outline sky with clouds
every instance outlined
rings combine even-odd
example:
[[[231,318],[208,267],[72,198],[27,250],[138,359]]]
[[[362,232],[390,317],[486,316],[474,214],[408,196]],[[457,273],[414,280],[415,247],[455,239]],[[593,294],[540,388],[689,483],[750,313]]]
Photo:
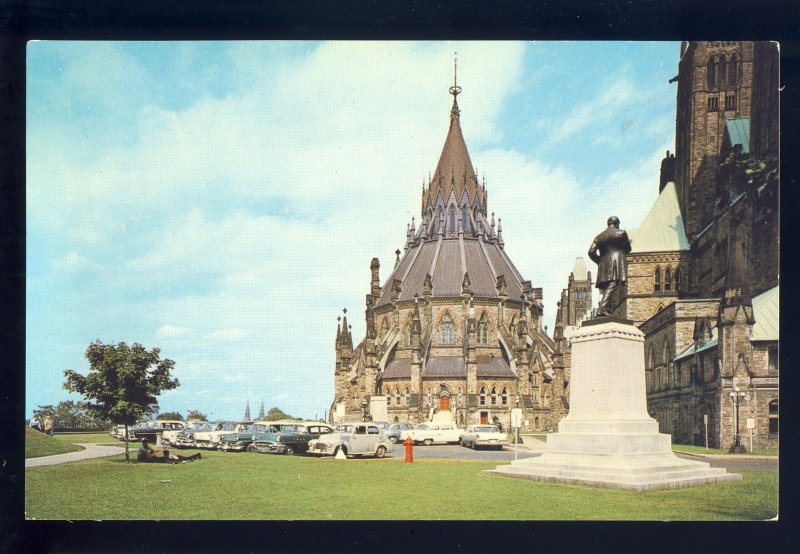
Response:
[[[90,341],[141,343],[174,360],[181,386],[160,396],[161,410],[199,409],[215,418],[241,418],[248,397],[254,414],[262,401],[299,417],[322,417],[332,401],[336,318],[346,306],[356,343],[364,336],[364,298],[369,290],[371,258],[378,257],[386,280],[412,216],[419,218],[421,185],[436,165],[448,129],[454,52],[458,52],[461,124],[472,160],[487,186],[489,211],[502,219],[507,252],[525,278],[544,290],[545,322],[552,332],[557,300],[578,255],[582,257],[610,214],[619,215],[623,228],[636,228],[657,196],[660,160],[674,148],[675,86],[667,83],[677,72],[679,42],[611,42],[48,42],[29,42],[27,54],[27,164],[26,414],[39,405],[80,398],[63,391],[64,369],[88,370],[84,352]]]

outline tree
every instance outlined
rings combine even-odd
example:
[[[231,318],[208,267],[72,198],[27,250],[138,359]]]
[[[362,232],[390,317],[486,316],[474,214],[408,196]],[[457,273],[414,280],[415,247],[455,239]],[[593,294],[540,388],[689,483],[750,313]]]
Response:
[[[207,416],[203,413],[198,410],[188,410],[187,415],[187,420],[196,420],[207,421]]]
[[[275,421],[287,419],[296,419],[291,416],[285,413],[277,407],[272,407],[268,412],[266,416],[265,421]]]
[[[84,396],[86,409],[90,414],[98,418],[125,425],[125,447],[126,461],[129,460],[128,441],[128,426],[136,422],[157,403],[157,397],[162,391],[176,388],[179,384],[179,380],[171,378],[170,372],[174,367],[173,360],[160,358],[160,349],[154,348],[148,352],[139,342],[129,346],[124,342],[113,345],[106,345],[98,340],[90,344],[86,351],[86,357],[89,362],[89,373],[86,377],[73,370],[65,370],[66,381],[63,387],[72,392],[76,392]]]
[[[155,419],[160,420],[179,420],[183,421],[183,416],[178,412],[165,412],[158,415]]]

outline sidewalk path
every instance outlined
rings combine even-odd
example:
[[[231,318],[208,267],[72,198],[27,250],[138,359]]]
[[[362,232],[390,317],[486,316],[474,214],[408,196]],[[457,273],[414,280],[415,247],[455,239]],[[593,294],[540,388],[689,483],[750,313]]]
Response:
[[[96,458],[116,455],[124,453],[124,448],[115,446],[107,446],[90,443],[74,443],[84,449],[80,451],[56,455],[25,459],[25,469],[60,464],[71,462]]]

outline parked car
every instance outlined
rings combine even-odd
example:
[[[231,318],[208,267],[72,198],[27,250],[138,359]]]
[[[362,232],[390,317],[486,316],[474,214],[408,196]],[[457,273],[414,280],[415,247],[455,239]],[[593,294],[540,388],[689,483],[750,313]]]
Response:
[[[125,425],[115,425],[112,429],[110,433],[113,437],[124,442],[125,438]],[[140,427],[144,427],[148,424],[148,420],[139,420],[136,424],[128,426],[129,431],[134,428]],[[130,439],[130,435],[129,433],[129,441]]]
[[[340,448],[346,456],[363,455],[372,455],[378,458],[382,458],[393,450],[393,446],[379,427],[373,423],[353,423],[340,425],[331,433],[322,435],[317,439],[310,441],[308,453],[318,455],[336,455]]]
[[[498,427],[491,425],[472,425],[467,428],[465,432],[460,435],[459,443],[463,446],[475,449],[478,447],[488,447],[500,449],[509,444],[508,438],[507,434],[500,431]]]
[[[429,423],[425,424],[420,424],[408,432],[415,444],[421,443],[426,445],[430,445],[434,443],[458,443],[463,430],[457,428],[451,424],[440,424]]]
[[[395,423],[390,425],[388,429],[385,432],[387,439],[393,444],[404,441],[409,435],[409,431],[415,427],[409,423]]]
[[[244,422],[226,421],[228,422],[219,422],[212,425],[212,430],[204,430],[195,432],[194,437],[195,447],[199,448],[216,449],[220,441],[221,435],[241,432],[248,428],[253,423],[252,421]]]
[[[185,448],[191,448],[195,447],[195,434],[199,432],[208,432],[213,430],[216,426],[221,424],[205,422],[199,422],[179,432],[175,437],[172,445],[180,449]]]
[[[219,450],[226,451],[243,451],[245,450],[254,451],[255,448],[254,441],[257,436],[279,432],[279,427],[268,422],[257,422],[251,425],[246,429],[240,432],[221,435],[218,445]]]
[[[285,424],[281,426],[280,430],[274,433],[270,433],[256,437],[254,443],[254,450],[258,452],[290,455],[307,452],[310,441],[333,431],[330,426],[316,422],[298,422],[300,423]]]
[[[207,422],[201,421],[193,421],[185,424],[185,426],[181,429],[174,428],[172,429],[164,430],[162,434],[162,442],[168,446],[178,446],[178,436],[182,433],[192,430],[198,430]]]
[[[387,421],[372,421],[374,422],[371,422],[375,424],[385,432],[390,427],[391,423]]]
[[[133,428],[129,428],[129,440],[134,441],[140,441],[144,438],[156,443],[158,435],[162,435],[166,431],[172,430],[179,431],[183,430],[187,425],[185,422],[177,420],[155,420],[146,422],[143,426],[138,426]]]

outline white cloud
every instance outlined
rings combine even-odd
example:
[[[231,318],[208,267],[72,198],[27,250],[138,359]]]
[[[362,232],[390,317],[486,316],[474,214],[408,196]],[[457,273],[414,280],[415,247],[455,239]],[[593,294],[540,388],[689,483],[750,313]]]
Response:
[[[189,332],[188,328],[178,326],[166,325],[159,328],[156,333],[157,336],[166,337],[175,337],[185,335]]]

